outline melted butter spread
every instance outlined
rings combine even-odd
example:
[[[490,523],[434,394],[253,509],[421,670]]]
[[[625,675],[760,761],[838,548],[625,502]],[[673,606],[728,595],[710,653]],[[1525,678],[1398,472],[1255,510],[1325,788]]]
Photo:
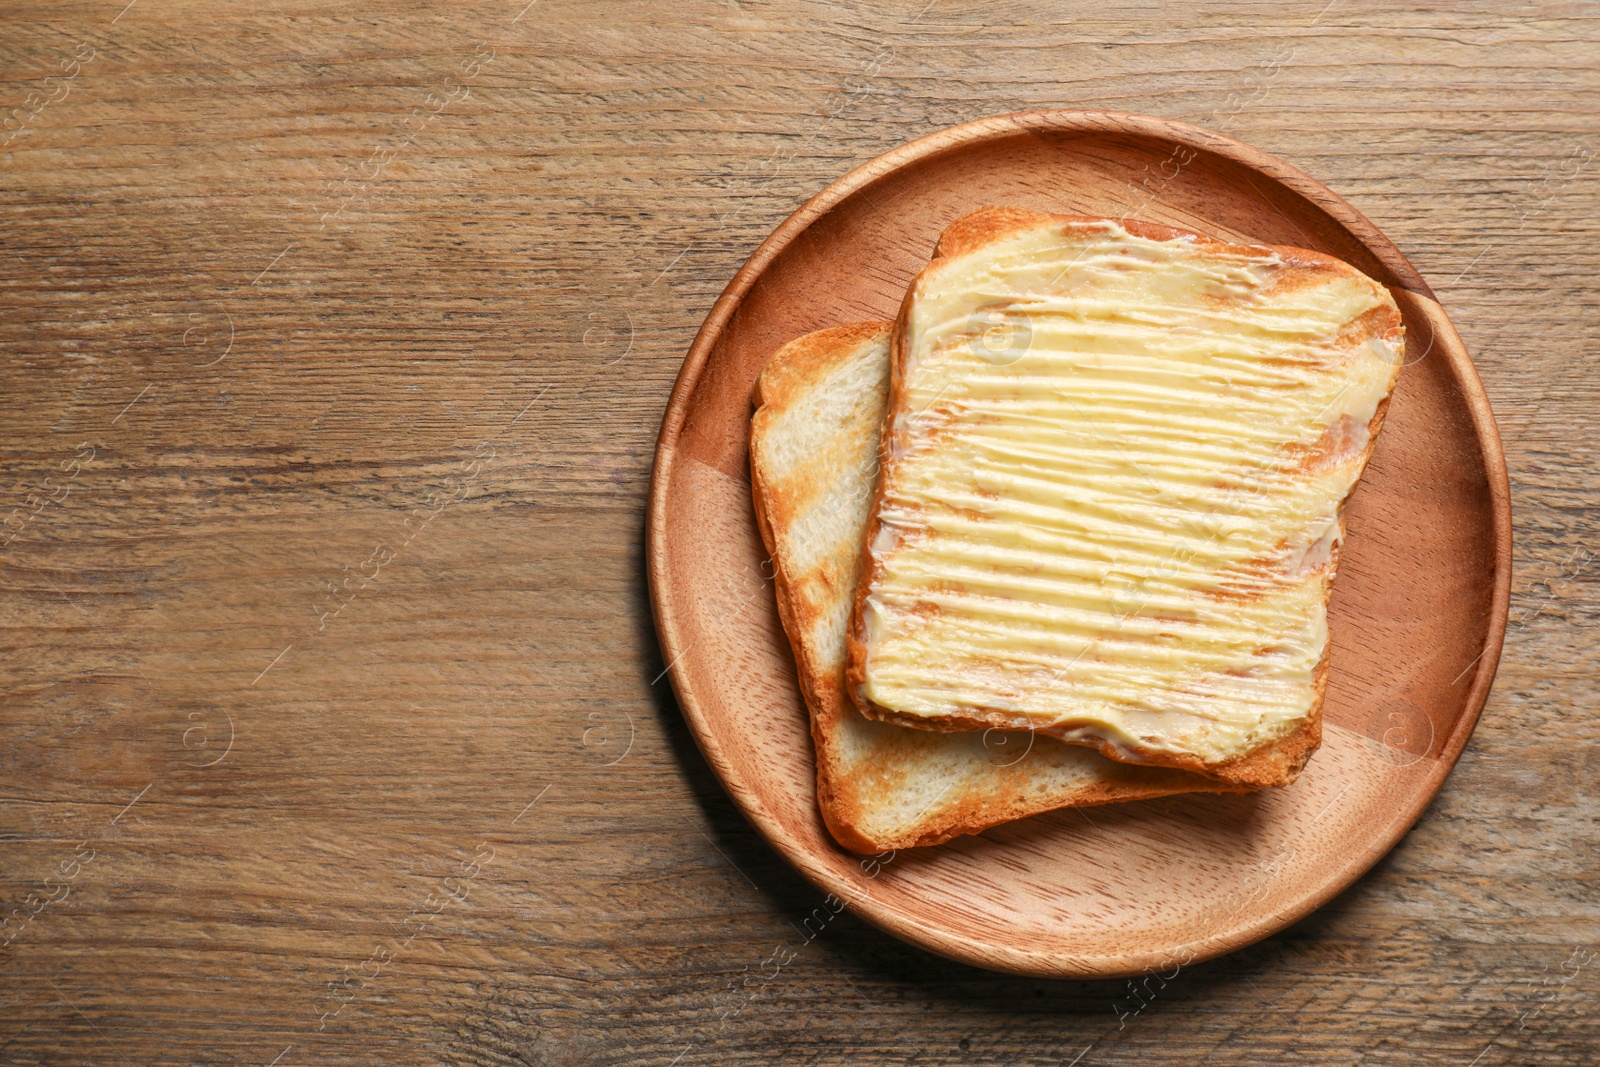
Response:
[[[1155,749],[1217,764],[1290,733],[1311,711],[1327,636],[1325,607],[1340,506],[1360,474],[1370,421],[1399,373],[1401,342],[1351,328],[1367,311],[1394,304],[1385,289],[1352,269],[1286,263],[1270,249],[1136,238],[1114,223],[1058,223],[1024,231],[923,272],[907,312],[904,359],[872,552],[878,566],[862,609],[865,699],[906,717],[985,716],[1085,743],[1106,743],[1130,759]]]

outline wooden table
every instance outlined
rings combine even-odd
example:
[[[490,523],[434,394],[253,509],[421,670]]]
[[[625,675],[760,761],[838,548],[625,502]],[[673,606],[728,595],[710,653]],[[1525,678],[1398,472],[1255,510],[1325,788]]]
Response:
[[[1076,5],[913,0],[899,4],[506,2],[216,5],[190,0],[18,0],[0,20],[0,289],[6,670],[0,769],[0,1058],[7,1064],[859,1064],[1594,1064],[1600,1055],[1597,559],[1600,98],[1596,9],[1555,3],[1473,11],[1362,2]],[[658,420],[684,351],[720,288],[771,227],[837,175],[904,140],[984,114],[1054,105],[1126,109],[1197,122],[1243,138],[1315,174],[1376,221],[1429,277],[1476,356],[1505,433],[1517,511],[1519,573],[1497,691],[1457,772],[1412,835],[1353,890],[1280,936],[1159,985],[1025,981],[945,964],[842,914],[809,943],[798,926],[821,898],[753,834],[707,770],[675,708],[650,622],[641,559],[644,502]]]

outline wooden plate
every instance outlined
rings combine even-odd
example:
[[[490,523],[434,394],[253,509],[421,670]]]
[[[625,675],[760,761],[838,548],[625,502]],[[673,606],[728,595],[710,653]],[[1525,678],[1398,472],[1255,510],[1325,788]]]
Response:
[[[706,758],[753,824],[805,876],[887,931],[930,950],[976,965],[1024,974],[1089,977],[1162,971],[1242,947],[1287,926],[1338,894],[1386,853],[1419,817],[1462,751],[1492,684],[1505,627],[1510,585],[1511,533],[1507,469],[1489,405],[1461,340],[1418,272],[1370,222],[1317,181],[1257,149],[1193,126],[1123,113],[1054,111],[994,117],[940,132],[887,153],[830,185],[779,226],[730,283],[697,335],[672,394],[659,440],[649,511],[648,567],[657,627],[679,701]],[[863,862],[834,845],[817,813],[807,718],[773,600],[750,498],[746,439],[756,373],[779,344],[828,324],[893,318],[908,282],[929,258],[940,229],[959,215],[987,204],[1144,219],[1240,241],[1308,247],[1336,255],[1390,286],[1404,314],[1410,349],[1378,448],[1348,508],[1348,535],[1330,612],[1332,650],[1323,746],[1296,785],[1243,797],[1193,796],[1042,815],[939,846]]]

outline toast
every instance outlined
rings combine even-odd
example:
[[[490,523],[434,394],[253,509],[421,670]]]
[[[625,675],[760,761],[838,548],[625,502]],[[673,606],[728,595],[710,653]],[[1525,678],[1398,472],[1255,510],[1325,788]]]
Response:
[[[879,436],[888,390],[890,323],[864,323],[823,330],[792,341],[775,352],[760,375],[751,432],[751,471],[757,523],[772,560],[779,613],[791,645],[816,747],[818,804],[827,827],[841,845],[863,854],[930,844],[1046,810],[1199,791],[1235,791],[1221,783],[1184,772],[1117,763],[1090,750],[1023,732],[936,733],[865,719],[845,691],[846,631],[853,605],[860,549],[877,471]]]
[[[1193,233],[1136,222],[985,208],[952,223],[905,297],[893,336],[891,392],[877,493],[863,542],[862,576],[851,623],[847,676],[852,698],[869,717],[930,730],[1033,729],[1123,761],[1183,769],[1249,788],[1289,783],[1319,744],[1327,664],[1326,610],[1343,535],[1343,505],[1371,454],[1404,355],[1402,318],[1388,290],[1339,259],[1299,248],[1231,245]]]

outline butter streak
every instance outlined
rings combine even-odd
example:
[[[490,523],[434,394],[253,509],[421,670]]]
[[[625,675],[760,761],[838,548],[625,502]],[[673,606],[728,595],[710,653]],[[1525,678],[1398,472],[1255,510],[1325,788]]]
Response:
[[[1397,342],[1353,344],[1351,325],[1392,299],[1358,271],[1297,270],[1272,251],[1137,237],[1112,222],[1034,227],[922,275],[907,313],[902,391],[892,426],[895,453],[881,490],[875,576],[863,603],[866,699],[895,713],[931,721],[978,712],[1131,753],[1155,750],[1217,763],[1247,753],[1293,730],[1314,705],[1317,668],[1326,644],[1325,602],[1340,505],[1358,478],[1370,420],[1393,384],[1401,361]],[[984,333],[994,330],[1025,345],[997,346]]]

